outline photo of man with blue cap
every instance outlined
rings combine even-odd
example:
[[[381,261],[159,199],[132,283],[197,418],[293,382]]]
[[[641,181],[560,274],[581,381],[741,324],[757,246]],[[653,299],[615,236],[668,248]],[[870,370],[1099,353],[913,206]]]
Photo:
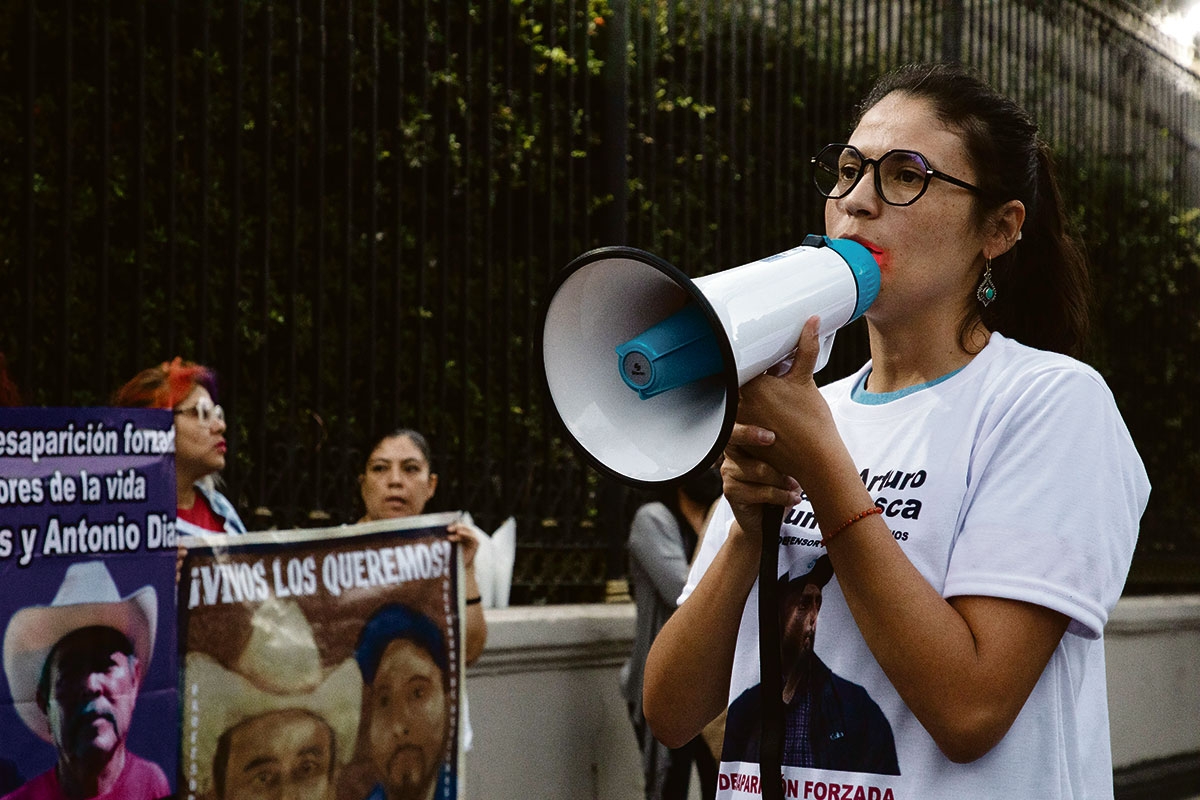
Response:
[[[401,603],[389,603],[376,610],[365,623],[355,653],[365,686],[363,716],[367,754],[375,772],[377,782],[366,800],[430,800],[436,797],[456,797],[456,775],[451,766],[452,724],[455,716],[451,677],[451,653],[441,628],[426,615]]]

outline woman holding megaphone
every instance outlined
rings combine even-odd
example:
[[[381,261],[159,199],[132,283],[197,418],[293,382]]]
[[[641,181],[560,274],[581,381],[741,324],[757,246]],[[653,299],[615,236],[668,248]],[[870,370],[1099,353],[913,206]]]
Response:
[[[1069,235],[1048,152],[1027,112],[959,66],[910,66],[884,76],[866,99],[848,143],[828,145],[812,159],[817,188],[826,198],[826,234],[867,246],[881,268],[881,291],[866,316],[872,359],[853,375],[819,389],[811,376],[818,350],[815,317],[805,325],[791,370],[744,384],[723,470],[725,498],[715,514],[677,609],[656,638],[645,668],[644,712],[656,736],[670,747],[687,742],[729,705],[718,798],[758,795],[774,779],[759,774],[757,728],[764,702],[783,703],[782,770],[787,796],[853,796],[909,798],[1113,797],[1102,630],[1123,586],[1149,491],[1147,476],[1107,385],[1093,369],[1073,358],[1086,339],[1089,280],[1082,250]],[[786,507],[778,540],[781,622],[782,697],[760,697],[757,601],[764,506]]]

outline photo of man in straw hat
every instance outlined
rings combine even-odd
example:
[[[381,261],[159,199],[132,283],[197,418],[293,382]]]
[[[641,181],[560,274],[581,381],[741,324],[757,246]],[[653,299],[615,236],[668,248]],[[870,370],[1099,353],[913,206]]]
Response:
[[[97,560],[70,565],[50,605],[24,607],[13,615],[5,631],[3,649],[4,671],[17,715],[32,732],[56,748],[56,765],[6,796],[2,800],[83,800],[103,796],[135,800],[154,800],[168,796],[171,790],[161,767],[132,753],[126,745],[138,695],[153,653],[157,621],[157,594],[153,586],[145,586],[122,598],[105,562]]]
[[[295,601],[271,599],[259,606],[252,617],[250,638],[231,669],[204,652],[187,653],[184,683],[184,775],[189,797],[209,797],[221,800],[263,800],[282,797],[294,800],[334,800],[339,769],[352,758],[359,722],[362,682],[357,665],[349,658],[331,670],[323,669],[312,627]]]

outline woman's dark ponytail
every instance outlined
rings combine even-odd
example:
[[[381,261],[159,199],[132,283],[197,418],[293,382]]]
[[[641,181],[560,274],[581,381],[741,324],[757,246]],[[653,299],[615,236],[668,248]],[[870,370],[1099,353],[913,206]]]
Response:
[[[1090,275],[1083,247],[1070,232],[1057,183],[1053,161],[1047,145],[1039,139],[1036,153],[1037,175],[1035,199],[1027,207],[1021,239],[1005,254],[993,260],[992,271],[997,290],[997,302],[980,309],[980,317],[987,327],[1030,346],[1081,357],[1087,342],[1092,298]]]

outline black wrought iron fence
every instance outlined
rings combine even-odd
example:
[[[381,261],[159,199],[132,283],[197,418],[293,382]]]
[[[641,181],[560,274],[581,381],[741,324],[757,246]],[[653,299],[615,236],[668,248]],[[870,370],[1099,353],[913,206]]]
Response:
[[[628,493],[597,478],[565,446],[542,398],[535,337],[546,284],[573,256],[600,244],[630,243],[656,252],[695,276],[788,248],[821,225],[820,207],[807,187],[807,159],[819,145],[846,134],[853,103],[879,71],[906,61],[956,59],[969,63],[1034,109],[1060,152],[1105,297],[1097,359],[1115,387],[1157,484],[1138,557],[1144,584],[1200,582],[1200,534],[1185,509],[1200,471],[1188,360],[1200,355],[1196,319],[1200,187],[1200,75],[1173,58],[1154,31],[1102,2],[763,0],[349,0],[337,3],[82,3],[34,0],[0,9],[0,315],[0,346],[28,403],[100,404],[136,370],[179,354],[216,367],[231,422],[227,486],[252,527],[322,524],[355,516],[355,476],[367,432],[400,422],[425,430],[434,442],[440,508],[467,508],[486,529],[513,514],[519,531],[513,602],[601,600],[606,577],[620,571]],[[842,340],[826,378],[848,372],[865,354],[860,330]]]

